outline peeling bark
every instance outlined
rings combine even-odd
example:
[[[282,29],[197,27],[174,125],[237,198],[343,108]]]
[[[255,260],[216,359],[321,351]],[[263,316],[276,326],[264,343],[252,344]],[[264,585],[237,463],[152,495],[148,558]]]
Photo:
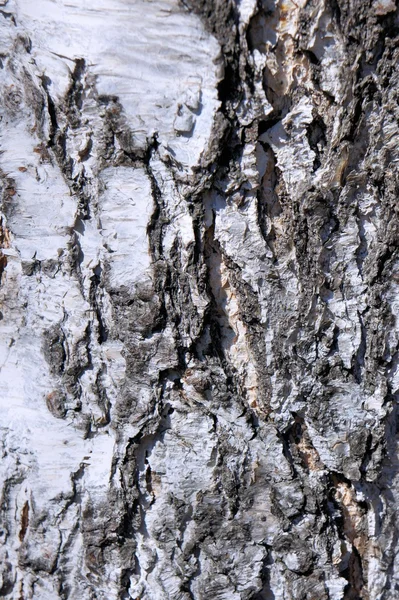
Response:
[[[398,11],[394,0],[181,0],[70,0],[2,0],[0,14],[1,103],[0,338],[1,465],[0,596],[7,599],[264,600],[395,600],[399,592],[397,507],[399,502],[397,407],[399,390],[398,133]]]

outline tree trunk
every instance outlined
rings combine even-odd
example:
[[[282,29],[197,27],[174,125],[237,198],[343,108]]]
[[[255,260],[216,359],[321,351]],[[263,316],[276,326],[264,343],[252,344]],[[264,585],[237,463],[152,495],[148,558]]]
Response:
[[[396,426],[399,385],[399,126],[399,17],[394,0],[59,0],[0,0],[1,155],[0,286],[1,598],[20,600],[343,600],[393,600],[399,598],[399,467]]]

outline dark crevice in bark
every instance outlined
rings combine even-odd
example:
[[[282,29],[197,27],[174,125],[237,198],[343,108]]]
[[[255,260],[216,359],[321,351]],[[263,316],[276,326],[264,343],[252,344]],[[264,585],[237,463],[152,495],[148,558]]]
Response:
[[[104,322],[102,315],[101,305],[101,301],[99,297],[99,292],[102,286],[102,269],[100,265],[99,265],[93,269],[93,275],[91,278],[92,283],[89,295],[91,304],[94,308],[98,324],[98,343],[101,344],[107,341],[108,337],[108,330]]]
[[[341,571],[341,575],[349,581],[344,591],[344,596],[345,600],[355,600],[368,597],[365,587],[367,583],[363,571],[363,559],[362,554],[367,548],[367,534],[365,527],[366,514],[368,509],[368,505],[362,502],[358,502],[356,498],[356,493],[351,482],[341,474],[331,472],[330,477],[332,488],[332,500],[340,513],[340,517],[336,519],[336,523],[340,537],[347,540],[351,546],[350,554],[347,568]]]
[[[51,148],[55,146],[55,137],[58,131],[58,122],[57,118],[56,109],[53,101],[49,92],[49,84],[51,83],[47,77],[43,76],[41,79],[43,88],[46,94],[47,102],[47,108],[50,119],[51,128],[49,133],[48,146]]]

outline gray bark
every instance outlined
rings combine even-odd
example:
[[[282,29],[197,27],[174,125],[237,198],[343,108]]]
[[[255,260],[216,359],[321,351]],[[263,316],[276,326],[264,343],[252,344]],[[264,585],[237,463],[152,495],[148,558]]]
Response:
[[[0,317],[0,490],[0,597],[18,600],[170,600],[392,600],[399,597],[397,400],[399,390],[398,49],[399,17],[394,0],[86,0],[0,0],[1,116]]]

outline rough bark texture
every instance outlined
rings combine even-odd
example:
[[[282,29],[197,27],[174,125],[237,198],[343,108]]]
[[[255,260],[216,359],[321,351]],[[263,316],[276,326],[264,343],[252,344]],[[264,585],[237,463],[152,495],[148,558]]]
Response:
[[[1,173],[0,262],[1,283],[0,360],[1,598],[20,600],[317,600],[393,600],[399,598],[399,470],[397,436],[399,377],[399,144],[399,18],[394,0],[37,0],[0,0]]]

